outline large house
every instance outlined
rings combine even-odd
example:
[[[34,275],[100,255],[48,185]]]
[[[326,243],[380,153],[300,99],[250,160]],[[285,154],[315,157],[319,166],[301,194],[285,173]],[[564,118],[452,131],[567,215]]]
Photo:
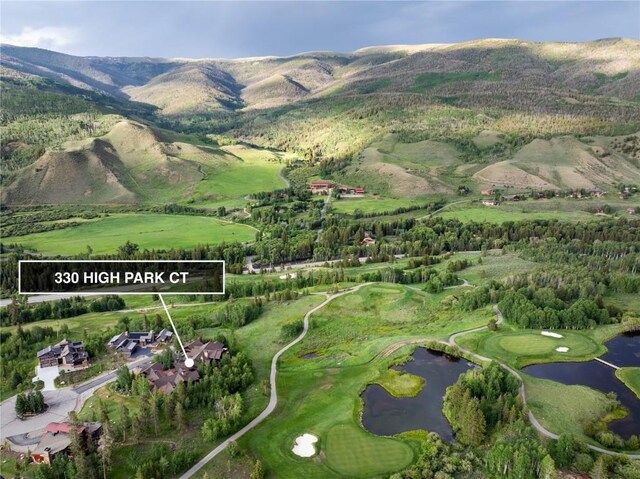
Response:
[[[318,181],[314,181],[309,184],[309,188],[311,189],[312,193],[319,194],[323,194],[327,193],[329,189],[330,189],[334,186],[334,182],[325,180]]]
[[[165,370],[164,371],[161,362],[157,362],[140,371],[149,382],[152,388],[158,392],[165,394],[171,393],[177,386],[181,382],[197,382],[200,378],[198,371],[185,366],[184,362],[176,362],[173,368]]]
[[[153,330],[146,332],[124,332],[115,336],[108,342],[107,346],[118,353],[123,355],[129,357],[140,347],[154,346],[169,343],[173,338],[173,333],[163,328],[157,335]]]
[[[47,425],[41,438],[31,455],[34,462],[40,464],[51,464],[55,457],[60,454],[70,455],[71,435],[73,425],[67,422],[60,423],[52,422]],[[82,423],[77,426],[84,447],[88,446],[89,442],[97,443],[97,441],[102,432],[102,425],[97,422],[90,422],[88,423]]]
[[[331,188],[335,188],[338,192],[342,194],[359,195],[365,195],[365,189],[361,187],[353,187],[334,183],[334,182],[326,180],[320,180],[309,183],[309,187],[314,194],[327,194]]]
[[[219,362],[225,354],[228,354],[228,350],[220,341],[210,341],[203,343],[197,340],[185,345],[185,350],[189,358],[193,359],[194,363],[203,362],[207,365],[213,361]]]
[[[52,346],[40,350],[37,354],[40,367],[49,367],[62,365],[64,367],[83,367],[88,365],[88,354],[84,348],[83,341],[71,342],[66,339]]]

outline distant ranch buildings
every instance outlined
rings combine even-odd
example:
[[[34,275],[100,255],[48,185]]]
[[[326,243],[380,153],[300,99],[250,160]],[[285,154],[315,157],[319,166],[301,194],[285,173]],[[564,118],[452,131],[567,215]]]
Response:
[[[361,196],[365,195],[366,191],[364,187],[354,187],[338,184],[331,181],[325,180],[320,180],[309,183],[309,188],[313,194],[328,194],[331,189],[336,189],[339,193],[344,195]]]

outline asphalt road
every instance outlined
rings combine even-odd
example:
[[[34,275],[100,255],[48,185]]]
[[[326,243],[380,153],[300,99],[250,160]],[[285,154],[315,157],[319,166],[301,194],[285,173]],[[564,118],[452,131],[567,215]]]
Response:
[[[19,420],[15,413],[15,407],[16,395],[0,403],[0,442],[17,435],[16,443],[25,442],[27,436],[37,436],[37,432],[43,430],[45,426],[51,422],[61,422],[68,419],[68,413],[72,411],[80,411],[85,402],[99,388],[106,384],[115,380],[117,375],[116,371],[110,371],[75,387],[60,388],[53,391],[42,391],[49,408],[45,413],[26,420]],[[146,356],[128,364],[129,369],[149,364],[153,358]]]

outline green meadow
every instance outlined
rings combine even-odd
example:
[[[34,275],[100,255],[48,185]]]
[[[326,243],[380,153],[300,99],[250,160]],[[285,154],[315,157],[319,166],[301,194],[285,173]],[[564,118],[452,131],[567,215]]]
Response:
[[[472,206],[465,208],[446,209],[437,215],[444,218],[454,218],[464,222],[479,222],[502,223],[509,221],[520,221],[537,219],[575,221],[591,221],[596,220],[599,218],[584,211],[576,211],[570,212],[547,210],[531,210],[517,207],[512,205],[506,206],[503,202],[499,207],[477,206]]]
[[[138,244],[141,249],[155,249],[188,248],[201,244],[215,244],[223,242],[249,242],[255,238],[255,230],[250,226],[226,222],[210,217],[151,214],[119,214],[84,223],[74,227],[15,237],[2,238],[5,244],[19,243],[31,250],[48,255],[69,255],[85,253],[89,245],[95,254],[116,253],[117,247],[128,241]]]
[[[292,156],[285,153],[246,147],[242,145],[232,145],[221,148],[229,155],[233,157],[235,161],[225,162],[218,165],[209,165],[202,168],[206,176],[193,187],[182,203],[205,207],[243,207],[247,202],[245,196],[255,193],[285,188],[287,183],[279,176],[279,172]]]

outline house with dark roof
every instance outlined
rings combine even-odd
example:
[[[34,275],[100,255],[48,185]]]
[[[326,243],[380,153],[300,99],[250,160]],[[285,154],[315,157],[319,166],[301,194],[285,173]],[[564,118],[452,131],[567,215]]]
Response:
[[[224,355],[228,354],[228,350],[220,341],[209,341],[205,343],[197,340],[185,345],[185,350],[189,358],[193,359],[195,363],[202,362],[208,364],[214,361],[218,362],[222,359]]]
[[[85,350],[83,342],[72,342],[65,339],[63,341],[38,351],[37,356],[40,367],[62,366],[65,367],[83,367],[88,365],[88,354]]]
[[[107,343],[107,347],[122,355],[129,357],[140,347],[157,346],[169,343],[173,338],[173,333],[163,328],[157,335],[153,330],[146,332],[123,332],[115,336]]]

